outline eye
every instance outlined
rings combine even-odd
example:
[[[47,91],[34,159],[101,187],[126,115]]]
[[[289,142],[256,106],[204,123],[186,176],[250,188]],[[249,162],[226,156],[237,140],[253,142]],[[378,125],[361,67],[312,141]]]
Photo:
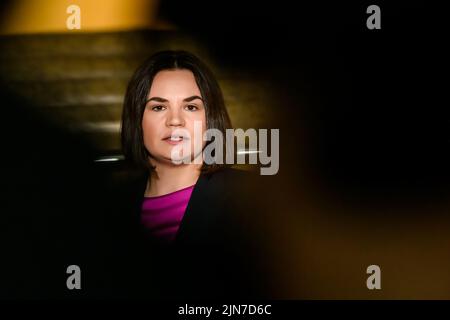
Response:
[[[165,109],[165,107],[160,105],[156,105],[158,106],[153,106],[151,109],[151,110],[159,112],[157,111],[161,111]]]
[[[193,105],[187,105],[185,108],[186,110],[191,111],[195,111],[199,109],[197,106]]]

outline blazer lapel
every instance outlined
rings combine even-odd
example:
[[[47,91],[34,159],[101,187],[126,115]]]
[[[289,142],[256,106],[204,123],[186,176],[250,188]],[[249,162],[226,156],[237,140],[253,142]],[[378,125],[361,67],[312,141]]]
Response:
[[[221,204],[224,200],[223,193],[222,179],[213,179],[211,174],[201,174],[195,185],[175,238],[174,246],[182,246],[192,244],[201,244],[205,239],[209,232],[211,232],[210,228],[221,210],[223,210],[225,204]],[[149,174],[148,171],[139,176],[133,192],[134,214],[133,219],[139,226],[138,228],[143,235],[146,235],[146,230],[140,222],[141,208]]]

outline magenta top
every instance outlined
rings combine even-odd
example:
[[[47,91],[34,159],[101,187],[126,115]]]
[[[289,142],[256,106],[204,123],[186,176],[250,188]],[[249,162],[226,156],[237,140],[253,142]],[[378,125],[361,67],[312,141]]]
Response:
[[[154,238],[166,244],[173,242],[185,212],[194,187],[195,185],[190,186],[171,193],[159,196],[149,197],[144,197],[141,209],[141,222]]]

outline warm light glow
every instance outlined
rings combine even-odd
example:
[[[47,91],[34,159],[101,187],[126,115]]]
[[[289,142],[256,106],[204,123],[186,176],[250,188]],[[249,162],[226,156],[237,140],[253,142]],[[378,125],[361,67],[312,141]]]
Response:
[[[159,20],[157,16],[159,0],[75,0],[19,0],[11,3],[11,5],[6,7],[1,24],[0,34],[48,33],[73,32],[98,32],[128,30],[143,29],[171,29],[170,25]],[[70,14],[66,12],[67,8],[71,5],[76,5],[80,7],[81,26],[81,30],[67,30],[66,21]]]

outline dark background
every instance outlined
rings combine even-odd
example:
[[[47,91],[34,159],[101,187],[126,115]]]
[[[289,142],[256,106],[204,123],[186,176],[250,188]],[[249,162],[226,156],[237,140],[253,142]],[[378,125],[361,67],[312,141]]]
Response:
[[[270,100],[264,100],[264,110],[269,115],[264,124],[271,128],[280,128],[280,173],[275,177],[267,177],[267,183],[279,192],[273,193],[270,209],[260,220],[264,248],[273,271],[276,295],[287,298],[449,298],[450,290],[446,266],[450,263],[448,242],[450,120],[446,95],[447,78],[446,43],[448,36],[441,6],[423,1],[386,3],[288,2],[244,2],[240,1],[200,2],[165,0],[160,5],[161,16],[177,25],[179,33],[187,34],[206,47],[210,55],[221,69],[248,74],[270,91]],[[7,252],[4,260],[6,297],[72,296],[64,291],[66,274],[60,266],[68,265],[75,254],[87,260],[97,255],[90,242],[96,233],[94,219],[103,220],[98,205],[107,200],[112,177],[123,169],[120,164],[93,164],[92,160],[104,152],[83,136],[66,132],[28,108],[34,103],[6,91],[4,84],[2,92],[2,184],[2,242]],[[378,296],[365,288],[365,267],[376,262],[385,267],[387,287]],[[372,3],[381,7],[381,30],[368,30],[366,9]],[[141,32],[138,39],[155,39],[153,34]],[[2,80],[5,84],[12,75],[2,72]],[[58,279],[53,278],[54,272],[61,272]]]
[[[365,193],[398,192],[403,196],[411,195],[411,201],[417,196],[434,195],[448,185],[449,135],[449,115],[444,98],[444,41],[446,33],[439,12],[439,6],[423,2],[372,3],[381,6],[382,30],[369,30],[366,26],[366,9],[372,2],[347,3],[321,2],[291,2],[283,1],[274,3],[230,2],[193,4],[164,1],[161,9],[163,14],[206,42],[222,63],[237,68],[263,70],[276,93],[272,106],[282,118],[282,138],[289,139],[282,146],[292,152],[292,160],[303,155],[296,153],[296,142],[306,130],[309,150],[302,150],[323,180],[344,191]]]

